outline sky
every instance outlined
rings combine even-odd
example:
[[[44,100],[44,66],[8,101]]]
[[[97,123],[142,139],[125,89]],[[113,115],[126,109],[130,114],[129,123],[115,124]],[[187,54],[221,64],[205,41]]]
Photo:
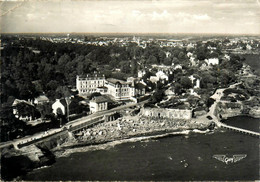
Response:
[[[62,1],[56,0],[48,1],[44,0],[38,1],[35,0],[19,1],[10,0],[6,1],[2,0],[0,6],[0,21],[1,25],[0,30],[3,33],[72,33],[70,32],[87,33],[214,33],[237,34],[260,34],[260,0],[89,0],[85,1],[77,0],[68,0]]]

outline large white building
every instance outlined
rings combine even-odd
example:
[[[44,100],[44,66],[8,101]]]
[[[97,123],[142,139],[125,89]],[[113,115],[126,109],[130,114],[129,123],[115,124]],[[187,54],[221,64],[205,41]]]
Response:
[[[145,94],[145,85],[140,82],[139,79],[132,78],[130,79],[129,77],[128,81],[118,80],[120,79],[111,78],[105,79],[105,76],[92,75],[90,76],[83,77],[77,76],[76,83],[77,90],[79,91],[79,94],[88,94],[96,92],[98,92],[102,94],[107,94],[112,95],[115,99],[116,100],[128,100],[136,96],[140,96]]]
[[[135,83],[134,81],[128,82],[121,80],[112,78],[108,78],[105,86],[107,87],[107,94],[108,94],[112,95],[115,99],[116,100],[128,100],[132,98],[133,97],[143,95],[145,94],[145,85],[139,82],[140,83]]]
[[[132,96],[134,96],[134,89],[130,86],[132,85],[131,82],[127,82],[122,80],[112,78],[108,78],[106,84],[107,89],[108,87],[108,91],[107,93],[111,95],[117,100],[127,100]]]
[[[105,84],[105,77],[104,75],[94,74],[95,75],[78,76],[77,75],[76,82],[76,87],[79,92],[79,94],[87,94],[97,92],[98,87],[99,88],[103,88]]]

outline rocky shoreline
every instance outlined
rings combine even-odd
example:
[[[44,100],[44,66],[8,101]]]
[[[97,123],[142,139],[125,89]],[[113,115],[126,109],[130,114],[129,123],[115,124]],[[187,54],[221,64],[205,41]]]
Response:
[[[160,138],[173,136],[186,135],[190,134],[191,132],[198,133],[208,133],[212,130],[207,129],[203,130],[199,130],[195,129],[193,130],[173,131],[164,131],[153,133],[146,134],[145,136],[136,136],[122,139],[101,143],[85,144],[83,143],[79,145],[69,147],[65,150],[58,150],[54,151],[56,157],[67,157],[71,154],[78,152],[85,152],[99,150],[105,150],[110,149],[110,148],[123,143],[136,142],[140,141],[143,142],[150,140],[155,140]]]
[[[242,111],[244,110],[242,109],[222,109],[220,113],[222,117],[222,119],[227,119],[232,117],[241,116],[245,116],[255,118],[260,118],[260,108],[258,107],[253,107],[255,108],[250,108],[246,113]],[[245,107],[242,103],[241,106],[241,108],[244,108]]]
[[[211,122],[209,121],[205,123],[206,121],[200,122],[193,120],[189,121],[185,120],[173,120],[162,118],[149,118],[139,115],[134,116],[129,116],[117,119],[118,120],[107,122],[101,123],[89,128],[79,131],[78,133],[70,134],[70,136],[66,142],[52,150],[55,151],[60,151],[65,150],[71,148],[94,145],[103,144],[110,142],[132,138],[142,137],[146,137],[165,134],[175,132],[181,132],[194,129],[205,130],[210,126]]]
[[[145,141],[165,137],[183,135],[187,135],[190,133],[208,133],[212,131],[211,125],[211,121],[204,121],[200,122],[193,120],[189,121],[181,120],[171,121],[173,120],[151,118],[150,119],[138,115],[134,116],[130,116],[121,118],[117,120],[98,124],[90,128],[85,129],[78,133],[74,134],[68,132],[64,138],[60,138],[55,141],[46,141],[41,144],[24,147],[18,150],[13,148],[3,150],[1,162],[2,166],[2,178],[5,180],[12,180],[18,176],[17,180],[20,180],[26,173],[38,168],[51,165],[54,163],[56,158],[69,156],[71,154],[77,152],[84,152],[96,150],[105,150],[122,143],[130,142]],[[17,169],[11,174],[7,172],[11,169]],[[241,114],[235,116],[242,115]]]
[[[180,120],[172,121],[164,119],[159,120],[153,119],[149,120],[138,116],[128,117],[109,122],[101,123],[85,130],[81,131],[81,133],[73,134],[68,132],[64,138],[59,138],[49,141],[44,141],[43,143],[35,145],[30,145],[19,149],[11,148],[7,148],[1,151],[2,154],[1,165],[2,163],[1,176],[3,180],[12,180],[15,178],[19,180],[28,172],[41,167],[51,165],[54,163],[56,158],[67,156],[71,154],[71,153],[107,149],[116,145],[127,142],[132,142],[141,141],[176,135],[187,135],[193,130],[203,132],[208,132],[208,124],[198,123],[190,123],[193,121],[188,121]]]

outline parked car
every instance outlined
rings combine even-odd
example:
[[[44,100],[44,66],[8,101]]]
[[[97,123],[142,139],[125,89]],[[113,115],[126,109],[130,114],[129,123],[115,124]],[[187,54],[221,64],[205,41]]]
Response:
[[[214,119],[210,116],[208,116],[206,117],[210,120]]]

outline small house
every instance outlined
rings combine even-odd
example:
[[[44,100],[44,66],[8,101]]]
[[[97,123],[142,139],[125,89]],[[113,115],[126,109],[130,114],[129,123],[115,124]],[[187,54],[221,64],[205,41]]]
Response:
[[[166,74],[162,71],[158,71],[156,74],[156,75],[159,79],[168,81],[168,75]]]
[[[92,100],[91,99],[89,103],[90,111],[93,113],[105,110],[107,110],[108,106],[108,101],[106,97],[104,96],[96,96],[98,97],[94,97]]]
[[[37,111],[35,107],[31,102],[23,100],[15,99],[12,105],[13,111],[13,115],[14,113],[15,117],[23,121],[27,121],[36,119],[40,117],[40,115],[38,111]]]
[[[63,99],[56,99],[56,100],[52,105],[53,113],[56,115],[58,115],[58,110],[60,109],[61,110],[63,115],[67,114],[66,113],[66,101]]]
[[[219,59],[217,58],[212,58],[208,59],[205,59],[205,62],[209,65],[218,65],[219,63]]]

